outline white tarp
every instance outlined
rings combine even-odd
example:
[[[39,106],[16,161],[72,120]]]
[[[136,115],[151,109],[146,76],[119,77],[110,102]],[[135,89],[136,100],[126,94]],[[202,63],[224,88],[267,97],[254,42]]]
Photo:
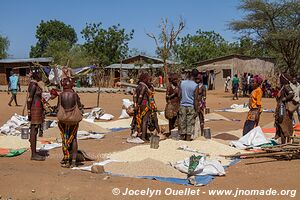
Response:
[[[249,132],[238,140],[232,141],[230,142],[230,146],[233,146],[239,149],[243,149],[260,146],[261,145],[270,143],[270,142],[265,136],[260,126],[256,127]]]
[[[104,134],[94,133],[89,132],[85,131],[78,131],[77,134],[77,138],[82,140],[87,139],[100,139],[104,138],[105,135]]]
[[[27,124],[28,122],[27,117],[22,116],[15,113],[11,118],[11,119],[6,122],[1,128],[0,126],[0,132],[6,135],[19,135],[20,133],[21,132],[16,129],[18,129],[23,125]]]

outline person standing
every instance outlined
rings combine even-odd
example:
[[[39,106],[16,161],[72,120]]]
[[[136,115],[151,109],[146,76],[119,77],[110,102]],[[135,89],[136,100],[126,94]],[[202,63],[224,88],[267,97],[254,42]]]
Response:
[[[178,78],[177,74],[173,73],[171,73],[169,77],[169,81],[170,83],[168,87],[167,86],[166,96],[166,100],[167,104],[165,110],[165,116],[167,120],[168,118],[169,124],[169,132],[171,135],[171,130],[175,128],[177,119],[178,117],[178,113],[180,104],[179,93]]]
[[[159,75],[159,87],[162,88],[163,88],[163,76],[161,75]]]
[[[253,85],[254,89],[251,94],[250,96],[249,103],[249,110],[246,121],[245,120],[243,131],[243,135],[245,135],[255,127],[258,126],[259,121],[261,113],[262,113],[262,98],[263,92],[261,88],[262,80],[263,79],[258,76],[255,76],[254,79],[254,83]]]
[[[21,91],[19,80],[19,77],[12,71],[11,70],[10,74],[8,86],[8,91],[10,91],[12,96],[11,97],[10,101],[9,101],[8,105],[11,106],[11,104],[14,100],[16,106],[19,106],[17,102],[17,92],[20,91]]]
[[[206,89],[204,85],[203,86],[202,75],[199,73],[196,79],[196,84],[197,82],[198,86],[196,90],[196,100],[195,100],[197,104],[196,103],[197,114],[199,118],[200,124],[201,136],[203,136],[204,126],[204,114],[206,106]]]
[[[247,73],[244,73],[242,80],[242,85],[243,97],[246,97],[247,95],[248,86],[247,81]]]
[[[154,88],[151,83],[151,79],[150,75],[146,72],[143,72],[140,76],[139,78],[138,85],[134,94],[133,98],[135,113],[131,124],[132,130],[132,136],[135,137],[137,136],[144,140],[149,140],[149,136],[147,133],[148,124],[150,120],[152,121],[154,126],[158,133],[160,133],[160,131],[158,126],[157,117],[155,120],[156,113],[157,108],[154,99]]]
[[[194,133],[195,126],[196,110],[196,102],[195,100],[197,85],[195,81],[199,73],[197,69],[193,69],[190,76],[187,80],[182,81],[180,85],[180,98],[179,119],[179,123],[180,131],[179,129],[180,138],[181,140],[185,140],[190,141],[191,137]]]
[[[287,108],[288,103],[292,103],[293,97],[294,97],[294,93],[292,89],[289,84],[289,83],[291,79],[289,75],[285,74],[281,74],[279,78],[280,82],[281,88],[276,97],[277,105],[275,112],[275,124],[276,132],[275,139],[280,138],[281,138],[281,143],[284,144],[288,142],[290,142],[290,136],[292,136],[293,132],[292,116],[293,112],[289,111]]]
[[[42,103],[42,89],[37,82],[41,81],[41,76],[38,70],[39,69],[33,69],[32,74],[32,79],[29,84],[28,89],[27,110],[28,108],[28,119],[30,122],[30,140],[29,138],[31,149],[31,160],[41,161],[45,161],[45,157],[38,154],[36,150],[37,136],[39,129],[43,122],[44,110]]]
[[[300,105],[299,107],[300,101],[300,85],[297,81],[297,79],[295,76],[292,80],[291,84],[290,82],[290,87],[291,87],[294,93],[294,98],[293,96],[292,104],[296,106],[295,107],[299,122],[300,122],[300,113],[299,109]]]
[[[80,110],[82,110],[83,106],[81,103],[80,98],[77,93],[73,89],[75,83],[74,79],[70,77],[65,77],[67,78],[62,79],[61,84],[63,88],[63,92],[59,94],[58,103],[58,111],[57,115],[58,121],[58,126],[61,132],[62,144],[63,158],[61,162],[61,166],[67,168],[71,167],[71,168],[76,166],[76,159],[78,147],[77,138],[77,134],[79,123],[82,119],[82,114]]]
[[[234,99],[238,100],[238,95],[239,83],[239,79],[237,74],[235,74],[232,80],[232,86],[233,100],[236,100]]]

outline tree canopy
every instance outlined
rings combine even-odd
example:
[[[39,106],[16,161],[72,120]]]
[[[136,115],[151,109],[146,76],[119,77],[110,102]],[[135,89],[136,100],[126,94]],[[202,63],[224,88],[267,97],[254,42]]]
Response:
[[[120,24],[111,26],[106,29],[102,27],[102,23],[94,23],[90,24],[86,24],[86,26],[81,32],[82,36],[85,41],[83,45],[86,50],[91,57],[94,63],[98,64],[98,65],[103,67],[109,65],[113,63],[119,63],[121,59],[124,59],[127,54],[129,49],[128,47],[128,43],[133,37],[134,30],[132,30],[128,33],[126,33],[124,28],[121,28]]]
[[[288,71],[293,74],[300,70],[299,68],[300,62],[300,1],[294,0],[279,0],[275,1],[263,0],[243,0],[239,8],[239,9],[247,13],[241,20],[232,21],[229,25],[230,28],[246,36],[249,36],[253,40],[264,45],[267,48],[279,59],[279,65],[284,71]]]
[[[194,64],[200,61],[221,56],[228,54],[229,51],[228,44],[223,37],[219,34],[213,31],[204,31],[198,30],[195,35],[189,34],[179,39],[180,43],[176,46],[175,51],[176,54],[186,67],[189,68]]]
[[[53,47],[53,45],[55,46],[64,44],[64,47],[69,47],[69,50],[77,41],[77,36],[75,30],[69,25],[57,20],[52,20],[44,22],[43,20],[37,27],[36,34],[37,35],[35,35],[38,41],[37,41],[36,45],[31,47],[30,56],[31,57],[40,57],[44,55],[49,49],[47,49],[49,45]]]
[[[6,58],[8,55],[7,51],[9,47],[10,42],[9,41],[7,37],[4,37],[0,35],[0,59]]]

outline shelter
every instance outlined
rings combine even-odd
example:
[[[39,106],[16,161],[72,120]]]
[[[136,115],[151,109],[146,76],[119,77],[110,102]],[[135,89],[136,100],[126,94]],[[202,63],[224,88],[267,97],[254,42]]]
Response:
[[[163,60],[159,58],[149,56],[145,55],[137,55],[122,60],[120,63],[112,64],[106,67],[105,66],[106,71],[106,75],[109,75],[115,79],[115,82],[120,80],[124,81],[128,81],[130,78],[134,78],[138,76],[138,75],[141,70],[146,71],[147,71],[152,75],[158,77],[159,75],[163,75]],[[178,64],[178,63],[168,60],[167,59],[167,64],[169,65],[173,65]]]
[[[275,58],[261,57],[247,56],[235,54],[232,55],[229,55],[221,57],[206,60],[196,63],[198,70],[208,75],[208,81],[209,89],[219,88],[223,88],[225,80],[228,76],[232,78],[237,73],[240,79],[244,73],[250,73],[256,75],[260,75],[264,77],[270,77],[274,76],[275,72]]]
[[[27,85],[28,83],[28,77],[26,76],[29,72],[31,66],[34,66],[36,62],[37,63],[42,66],[49,66],[50,63],[53,62],[53,58],[49,57],[44,58],[40,57],[42,58],[36,58],[16,59],[1,59],[0,62],[0,85],[5,85],[8,83],[8,79],[12,70],[18,75],[20,76],[20,84],[23,85]]]

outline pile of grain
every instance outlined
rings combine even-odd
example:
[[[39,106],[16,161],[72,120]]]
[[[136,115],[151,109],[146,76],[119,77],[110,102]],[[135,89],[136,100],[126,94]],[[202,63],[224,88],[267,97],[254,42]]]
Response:
[[[131,162],[136,161],[140,161],[149,158],[166,163],[173,163],[177,161],[182,160],[196,153],[179,150],[177,149],[183,145],[187,145],[188,147],[210,155],[207,159],[216,159],[220,161],[224,165],[230,164],[228,163],[232,162],[219,155],[228,155],[237,153],[242,151],[229,146],[212,140],[207,140],[203,141],[199,140],[195,140],[190,142],[184,141],[178,141],[170,139],[159,142],[159,149],[151,149],[149,144],[137,146],[131,148],[124,151],[112,153],[108,158],[123,161],[129,161]]]
[[[21,139],[21,137],[19,136],[0,136],[0,148],[17,149],[25,148],[29,148],[30,146],[29,140],[27,139]]]
[[[182,178],[186,178],[185,174],[180,172],[174,168],[169,165],[165,164],[162,162],[148,158],[143,160],[134,162],[113,162],[108,164],[104,166],[104,168],[106,172],[110,172],[114,174],[120,174],[126,176],[132,177],[141,176],[159,176],[163,177]]]

